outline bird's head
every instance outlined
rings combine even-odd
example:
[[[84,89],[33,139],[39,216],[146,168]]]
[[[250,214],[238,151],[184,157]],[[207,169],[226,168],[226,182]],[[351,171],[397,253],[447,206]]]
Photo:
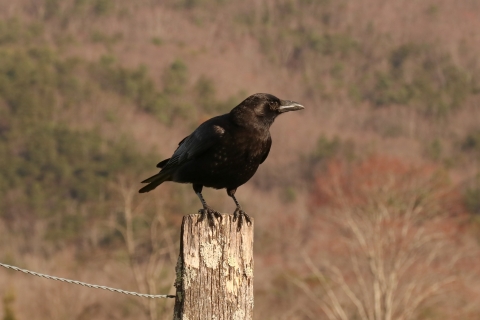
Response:
[[[262,93],[256,93],[258,94],[251,95],[230,112],[237,118],[247,120],[253,116],[258,122],[266,124],[270,126],[278,115],[286,112],[300,110],[304,109],[304,106],[296,102],[288,100],[282,100],[270,94]]]

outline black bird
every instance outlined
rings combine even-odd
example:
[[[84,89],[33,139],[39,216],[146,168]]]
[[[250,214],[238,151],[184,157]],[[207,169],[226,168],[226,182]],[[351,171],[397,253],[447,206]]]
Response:
[[[277,116],[285,112],[305,109],[302,105],[293,101],[282,100],[270,94],[258,93],[250,96],[233,109],[229,113],[212,118],[204,122],[191,134],[182,140],[173,155],[157,164],[161,171],[157,174],[143,181],[148,184],[139,190],[140,193],[149,192],[165,181],[171,181],[181,183],[193,183],[193,189],[204,206],[199,211],[202,221],[207,215],[210,225],[214,224],[214,217],[221,218],[221,214],[208,206],[201,193],[204,186],[219,189],[225,188],[236,204],[236,209],[234,213],[234,221],[238,220],[238,229],[240,229],[244,220],[251,225],[251,219],[242,209],[235,196],[236,189],[245,183],[253,176],[260,164],[264,162],[269,153],[272,142],[269,129]]]

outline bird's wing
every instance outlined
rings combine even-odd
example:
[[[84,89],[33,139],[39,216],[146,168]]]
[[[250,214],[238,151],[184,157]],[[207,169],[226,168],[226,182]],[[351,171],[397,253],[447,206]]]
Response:
[[[267,140],[264,153],[261,160],[260,164],[264,162],[268,156],[272,143],[272,140],[270,136],[269,136],[268,140]]]
[[[165,170],[172,167],[175,167],[189,160],[196,158],[221,140],[225,133],[225,129],[219,125],[214,124],[208,121],[201,125],[190,135],[185,138],[180,142],[178,147],[168,162],[163,169]]]

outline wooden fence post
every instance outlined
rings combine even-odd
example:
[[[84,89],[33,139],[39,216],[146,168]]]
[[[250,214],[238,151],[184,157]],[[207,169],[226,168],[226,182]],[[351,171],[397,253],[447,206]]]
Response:
[[[193,214],[184,217],[182,223],[180,252],[176,269],[176,296],[174,312],[174,320],[252,320],[253,313],[253,221],[251,226],[244,224],[241,230],[237,232],[237,223],[233,221],[233,215],[224,215],[221,224],[219,220],[213,228],[209,226],[207,219],[197,224],[200,214]]]

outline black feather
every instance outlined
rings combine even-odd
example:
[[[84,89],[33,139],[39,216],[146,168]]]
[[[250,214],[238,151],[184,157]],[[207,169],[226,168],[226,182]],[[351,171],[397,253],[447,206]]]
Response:
[[[162,168],[167,164],[170,159],[171,158],[168,158],[160,162],[155,166],[158,168]]]
[[[235,200],[238,210],[244,214],[234,196],[236,189],[248,181],[254,174],[260,164],[264,162],[269,153],[272,142],[269,129],[277,116],[283,112],[300,110],[304,107],[290,100],[281,100],[271,94],[256,94],[249,97],[237,106],[229,113],[209,119],[198,127],[194,132],[182,140],[171,157],[160,162],[156,166],[162,170],[157,174],[143,181],[150,184],[140,189],[141,193],[151,191],[165,181],[172,181],[180,183],[193,183],[196,194],[201,192],[203,186],[219,189],[226,188],[229,195]],[[202,198],[204,209],[211,211]]]

